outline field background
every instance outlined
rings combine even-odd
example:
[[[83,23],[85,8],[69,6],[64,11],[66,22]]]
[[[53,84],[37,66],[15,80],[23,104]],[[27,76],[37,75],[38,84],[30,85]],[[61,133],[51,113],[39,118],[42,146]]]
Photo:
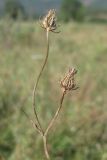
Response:
[[[61,24],[60,28],[61,32],[57,34],[50,33],[50,53],[47,66],[41,79],[38,89],[36,100],[37,107],[41,122],[45,128],[55,111],[58,105],[61,93],[59,82],[66,72],[69,67],[75,67],[78,71],[76,78],[79,89],[67,95],[63,105],[63,109],[56,123],[48,136],[48,146],[50,153],[54,160],[107,160],[107,83],[107,24],[97,24],[85,23],[81,24],[75,23],[69,23],[67,24]],[[32,117],[34,117],[32,106],[32,93],[34,84],[44,59],[46,50],[46,39],[44,30],[42,30],[38,23],[34,21],[28,22],[1,20],[0,23],[0,156],[6,160],[33,160],[31,159],[39,160],[44,159],[43,147],[41,138],[38,134],[32,127],[29,121],[25,116],[21,109],[23,107],[26,112]]]

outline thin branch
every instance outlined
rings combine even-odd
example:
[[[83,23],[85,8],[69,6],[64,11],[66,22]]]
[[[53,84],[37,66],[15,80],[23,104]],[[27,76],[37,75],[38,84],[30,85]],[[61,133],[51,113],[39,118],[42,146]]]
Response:
[[[36,105],[35,98],[36,100],[36,93],[39,81],[43,71],[47,62],[49,53],[49,32],[48,29],[46,33],[48,34],[46,34],[47,40],[47,48],[46,55],[43,65],[39,74],[37,78],[37,80],[34,87],[33,94],[33,107],[36,118],[36,120],[38,124],[38,126],[39,126],[42,133],[44,133],[44,132],[40,123],[37,112],[35,107]]]
[[[48,136],[47,135],[49,131],[53,125],[59,114],[61,110],[64,98],[64,97],[66,93],[64,90],[60,100],[60,104],[54,116],[50,122],[44,134],[44,136]]]
[[[41,134],[41,131],[37,124],[31,119],[29,115],[25,112],[23,108],[21,108],[22,111],[29,120],[35,129]]]
[[[44,147],[45,155],[47,159],[48,160],[50,160],[50,157],[48,152],[47,143],[47,135],[49,131],[53,125],[59,114],[61,110],[64,98],[64,97],[66,93],[66,91],[63,91],[63,93],[60,100],[60,104],[54,116],[50,122],[45,132],[44,133],[43,139]]]

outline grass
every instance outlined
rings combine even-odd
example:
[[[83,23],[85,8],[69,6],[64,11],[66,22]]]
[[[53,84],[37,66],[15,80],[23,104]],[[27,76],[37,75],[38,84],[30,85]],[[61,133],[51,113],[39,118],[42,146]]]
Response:
[[[101,160],[105,160],[107,156],[106,152],[107,148],[107,143],[106,145],[107,138],[106,134],[107,130],[106,124],[107,116],[106,108],[107,100],[106,96],[107,78],[107,66],[106,62],[107,56],[107,44],[106,46],[107,39],[106,32],[107,26],[105,25],[87,23],[85,24],[70,23],[68,24],[62,24],[60,28],[61,32],[62,33],[56,34],[51,33],[51,43],[49,59],[47,66],[40,82],[37,99],[39,116],[41,117],[41,122],[45,128],[55,111],[60,97],[60,90],[59,81],[69,67],[73,66],[78,69],[78,73],[77,80],[80,88],[72,95],[68,94],[64,103],[63,111],[60,116],[56,126],[53,127],[52,134],[48,137],[50,146],[48,146],[51,153],[56,160]],[[9,160],[13,160],[15,159],[20,160],[24,159],[28,160],[35,159],[39,160],[43,159],[43,149],[41,139],[31,126],[28,120],[19,108],[23,106],[27,113],[34,117],[31,102],[32,104],[32,92],[35,80],[39,72],[43,60],[45,56],[46,43],[44,30],[40,29],[38,22],[17,22],[13,23],[12,21],[0,21],[0,129],[1,127],[0,136],[0,155]]]

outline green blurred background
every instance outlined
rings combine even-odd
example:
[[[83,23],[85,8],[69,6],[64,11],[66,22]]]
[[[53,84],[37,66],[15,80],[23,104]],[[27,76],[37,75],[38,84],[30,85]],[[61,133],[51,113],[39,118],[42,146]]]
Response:
[[[22,107],[28,113],[30,117],[34,118],[34,115],[32,105],[32,93],[34,84],[44,59],[46,50],[46,38],[45,31],[40,26],[37,19],[42,15],[47,12],[48,9],[55,8],[57,9],[58,20],[60,33],[56,34],[50,33],[50,53],[47,65],[41,79],[38,89],[38,93],[36,98],[37,110],[43,126],[45,128],[53,115],[59,103],[61,91],[59,82],[69,67],[75,67],[78,71],[76,78],[77,84],[80,88],[76,91],[68,94],[64,100],[63,109],[56,123],[48,136],[48,147],[51,155],[54,160],[107,160],[107,80],[107,0],[84,0],[80,1],[76,0],[39,0],[34,0],[30,1],[26,0],[21,1],[17,0],[0,0],[0,160],[40,160],[45,159],[44,154],[42,141],[40,135],[35,131],[22,111]]]

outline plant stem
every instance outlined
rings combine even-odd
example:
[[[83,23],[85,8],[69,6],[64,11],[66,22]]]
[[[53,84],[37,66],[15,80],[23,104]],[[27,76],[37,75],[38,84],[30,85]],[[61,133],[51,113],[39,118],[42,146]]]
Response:
[[[43,136],[44,149],[46,158],[48,159],[46,160],[50,160],[50,157],[48,152],[47,143],[47,135],[49,131],[53,125],[59,114],[61,110],[64,98],[64,97],[66,93],[64,90],[60,100],[60,104],[54,116],[50,122]]]
[[[60,104],[54,116],[50,122],[44,134],[46,137],[49,131],[53,125],[59,114],[61,110],[64,98],[64,97],[66,93],[64,90],[60,100]]]
[[[34,112],[36,117],[37,125],[40,129],[43,134],[43,130],[39,120],[37,112],[35,108],[36,104],[35,100],[36,98],[36,93],[40,78],[44,69],[48,59],[49,51],[49,30],[46,31],[47,45],[46,56],[43,64],[39,74],[36,81],[33,92],[33,106]]]
[[[50,160],[50,157],[48,152],[47,143],[47,137],[45,136],[43,136],[43,140],[44,148],[45,155],[47,160]]]

